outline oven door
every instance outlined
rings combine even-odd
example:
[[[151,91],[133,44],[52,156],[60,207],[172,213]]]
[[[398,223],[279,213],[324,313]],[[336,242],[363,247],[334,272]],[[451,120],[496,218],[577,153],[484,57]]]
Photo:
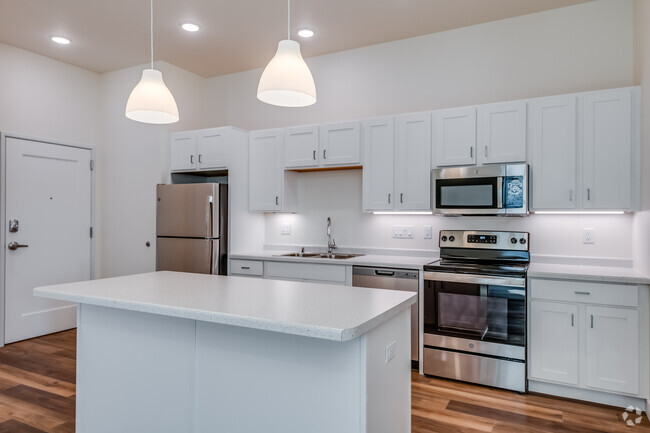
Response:
[[[526,301],[525,278],[501,277],[439,272],[425,272],[424,307],[424,323],[425,343],[427,334],[465,339],[474,341],[524,347],[526,339]]]

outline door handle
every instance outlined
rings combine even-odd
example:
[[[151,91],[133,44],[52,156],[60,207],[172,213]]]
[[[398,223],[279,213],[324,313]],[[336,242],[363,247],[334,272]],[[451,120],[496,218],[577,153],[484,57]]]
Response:
[[[316,160],[316,150],[313,150],[313,160]]]
[[[200,153],[198,156],[198,162],[201,163],[202,163],[201,158],[202,155]]]
[[[323,159],[326,159],[326,150],[328,149],[324,149],[323,152]]]
[[[470,147],[470,158],[473,158],[473,147]]]
[[[27,245],[18,244],[17,242],[13,241],[8,244],[8,249],[11,250],[16,250],[19,248],[25,248],[29,246]]]
[[[194,164],[193,159],[193,155],[190,155],[190,160],[191,164]]]
[[[391,204],[391,193],[388,193],[388,204]]]

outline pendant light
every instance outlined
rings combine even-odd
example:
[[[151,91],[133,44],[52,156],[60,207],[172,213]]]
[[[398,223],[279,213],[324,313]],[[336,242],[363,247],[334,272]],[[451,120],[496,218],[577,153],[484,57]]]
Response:
[[[311,73],[300,52],[300,44],[290,39],[290,0],[288,0],[288,38],[279,42],[277,52],[263,71],[258,87],[257,98],[266,103],[273,105],[285,107],[302,107],[311,105],[316,102],[316,93],[314,81]]]
[[[125,114],[127,118],[140,122],[154,124],[167,124],[177,122],[179,119],[178,109],[173,96],[165,84],[161,72],[153,68],[153,0],[151,0],[150,8],[151,42],[151,68],[143,70],[142,76],[140,81],[135,87],[131,93],[127,102]]]

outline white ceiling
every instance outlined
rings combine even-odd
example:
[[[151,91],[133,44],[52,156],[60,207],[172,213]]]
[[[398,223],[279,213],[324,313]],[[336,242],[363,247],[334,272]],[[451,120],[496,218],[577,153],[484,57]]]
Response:
[[[149,0],[0,0],[0,41],[21,48],[100,73],[146,63],[149,59]],[[308,57],[477,24],[586,2],[592,0],[293,0],[291,15],[292,39],[300,40],[304,57]],[[163,60],[204,77],[209,77],[263,67],[275,53],[277,42],[287,36],[287,0],[154,0],[154,47],[156,60]],[[193,21],[201,26],[199,33],[188,33],[180,29],[180,22]],[[295,35],[300,27],[312,27],[317,34],[307,41]],[[66,36],[74,41],[68,46],[60,46],[50,41],[50,35]]]

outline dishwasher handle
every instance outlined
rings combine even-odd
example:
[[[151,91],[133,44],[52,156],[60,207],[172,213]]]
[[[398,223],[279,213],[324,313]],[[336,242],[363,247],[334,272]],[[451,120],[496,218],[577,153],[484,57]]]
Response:
[[[375,275],[382,276],[393,276],[395,275],[395,271],[391,270],[389,270],[375,269],[374,271]]]

